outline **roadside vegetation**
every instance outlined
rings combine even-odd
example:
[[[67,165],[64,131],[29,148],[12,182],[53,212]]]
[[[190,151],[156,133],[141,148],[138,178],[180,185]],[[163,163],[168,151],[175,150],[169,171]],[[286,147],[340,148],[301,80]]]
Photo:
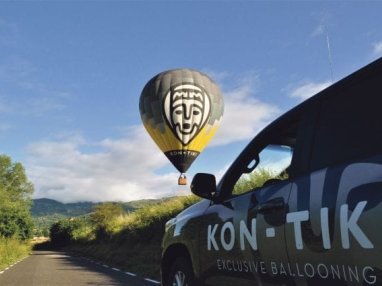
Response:
[[[165,223],[170,219],[189,206],[200,200],[194,196],[184,196],[164,200],[154,205],[150,204],[139,209],[133,212],[126,212],[121,203],[105,203],[96,206],[93,213],[87,216],[61,220],[51,226],[50,232],[51,244],[54,247],[61,247],[68,251],[71,251],[80,255],[86,256],[110,265],[156,279],[159,279],[159,270],[161,250],[160,246],[164,231]]]
[[[166,222],[186,208],[200,200],[193,196],[178,197],[156,201],[139,202],[139,205],[128,206],[122,203],[104,203],[95,205],[92,212],[78,217],[60,219],[49,228],[50,246],[63,248],[123,269],[153,278],[158,279],[159,275],[161,244]],[[22,164],[12,162],[11,158],[5,155],[0,155],[0,271],[29,254],[31,250],[30,240],[35,232],[31,212],[33,185],[28,179]],[[236,194],[261,186],[275,175],[264,170],[242,177],[234,188]],[[281,180],[287,177],[276,177]]]
[[[29,254],[31,250],[31,244],[27,241],[20,241],[19,239],[11,238],[0,238],[0,271],[13,264],[19,260],[29,255]]]
[[[287,173],[284,172],[280,174],[275,173],[271,169],[261,168],[255,172],[248,174],[244,174],[238,181],[234,187],[233,194],[238,195],[257,188],[264,186],[264,184],[277,181],[286,180],[288,177]]]
[[[193,196],[177,197],[164,200],[144,206],[132,212],[126,211],[122,203],[104,203],[95,206],[93,211],[90,215],[74,218],[63,219],[53,224],[50,230],[51,246],[60,247],[67,251],[71,251],[79,255],[89,257],[109,265],[155,279],[159,279],[159,271],[161,251],[161,242],[164,232],[166,222],[186,208],[199,201],[198,197]],[[241,179],[236,186],[238,192],[262,186],[268,180],[275,177],[268,172],[263,170]]]
[[[51,226],[58,221],[68,218],[73,218],[81,216],[87,216],[101,203],[86,202],[64,203],[45,198],[41,198],[39,199],[34,199],[31,209],[34,225],[34,237],[49,237],[49,231]],[[156,204],[162,200],[155,199],[145,199],[141,200],[121,203],[125,212],[132,212],[144,206]]]
[[[0,155],[0,271],[18,260],[28,255],[31,249],[29,242],[33,232],[33,224],[30,212],[31,202],[30,196],[33,192],[33,186],[28,180],[23,167],[21,163],[17,163],[12,162],[11,158],[5,155]]]

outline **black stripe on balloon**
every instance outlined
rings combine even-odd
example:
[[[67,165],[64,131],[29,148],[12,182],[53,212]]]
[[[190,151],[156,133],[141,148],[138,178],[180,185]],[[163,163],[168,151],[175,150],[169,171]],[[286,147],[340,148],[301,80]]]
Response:
[[[165,154],[172,164],[176,167],[179,172],[184,173],[187,171],[190,166],[200,153],[201,152],[189,150],[171,150],[173,151],[169,151],[165,152]]]

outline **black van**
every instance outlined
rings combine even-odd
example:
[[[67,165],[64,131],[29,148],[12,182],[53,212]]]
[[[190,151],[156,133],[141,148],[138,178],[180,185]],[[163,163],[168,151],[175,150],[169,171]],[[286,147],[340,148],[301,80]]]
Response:
[[[382,285],[382,77],[382,58],[372,63],[307,100],[283,115],[265,128],[256,136],[233,163],[216,187],[214,175],[206,174],[196,174],[191,185],[192,192],[204,199],[181,213],[166,224],[166,232],[163,239],[162,274],[162,285],[351,285]]]

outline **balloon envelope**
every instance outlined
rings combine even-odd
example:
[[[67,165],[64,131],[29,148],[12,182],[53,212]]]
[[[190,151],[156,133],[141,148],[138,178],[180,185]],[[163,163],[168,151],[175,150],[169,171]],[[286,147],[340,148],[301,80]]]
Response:
[[[215,82],[211,80],[208,76],[198,71],[187,69],[178,69],[164,72],[157,75],[148,82],[141,93],[139,107],[142,120],[145,127],[152,138],[176,168],[182,173],[186,172],[188,168],[212,138],[219,127],[222,118],[224,107],[223,99],[219,88]]]

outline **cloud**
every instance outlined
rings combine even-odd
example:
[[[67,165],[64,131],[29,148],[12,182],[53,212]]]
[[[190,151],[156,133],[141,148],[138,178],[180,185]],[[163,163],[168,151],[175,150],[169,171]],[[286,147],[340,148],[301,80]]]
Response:
[[[60,111],[66,108],[61,99],[56,97],[57,96],[52,95],[51,97],[47,96],[43,97],[35,97],[28,100],[27,100],[24,108],[20,108],[21,112],[26,115],[41,116],[49,112],[56,111]]]
[[[211,142],[210,146],[224,145],[252,138],[256,134],[268,123],[276,117],[280,112],[279,108],[275,106],[262,101],[254,97],[254,92],[257,82],[257,78],[253,76],[252,81],[249,77],[242,79],[242,84],[238,88],[231,90],[223,91],[225,104],[224,116],[220,128],[217,132],[216,137]]]
[[[1,103],[7,101],[8,111],[13,110],[22,115],[29,116],[41,116],[52,111],[56,112],[62,110],[66,107],[65,102],[70,98],[70,94],[67,92],[58,90],[52,87],[39,78],[40,72],[38,68],[30,61],[18,56],[14,55],[6,58],[0,63],[0,85],[5,86],[11,86],[12,96],[7,96],[7,92],[2,91],[2,96],[0,99],[0,112],[2,111],[2,107]]]
[[[307,82],[301,85],[296,87],[291,91],[290,92],[290,97],[297,98],[302,101],[316,94],[322,90],[326,88],[332,84],[331,81],[327,81],[323,82]]]
[[[376,56],[381,57],[382,55],[382,41],[378,42],[373,45],[373,54]]]
[[[319,24],[315,27],[310,35],[312,38],[317,37],[323,35],[327,33],[329,28],[332,27],[334,16],[333,14],[327,11],[322,11],[311,14],[313,17]]]
[[[325,31],[326,27],[322,24],[319,25],[315,28],[311,34],[311,37],[315,37],[323,35]]]
[[[163,173],[163,167],[169,166],[168,160],[157,148],[143,127],[140,125],[128,127],[123,137],[118,139],[108,138],[95,142],[89,142],[77,133],[71,134],[62,134],[56,140],[41,141],[30,144],[27,149],[28,156],[26,166],[28,176],[35,186],[35,198],[47,197],[65,202],[84,201],[128,201],[147,198],[157,198],[190,193],[187,187],[180,191],[177,181],[178,172],[171,172]],[[252,138],[255,134],[279,113],[279,108],[255,98],[253,93],[257,82],[255,78],[251,81],[247,79],[239,83],[239,87],[224,92],[225,100],[225,113],[221,127],[215,139],[211,141],[211,146],[224,145]],[[222,171],[217,176],[221,177]]]
[[[147,198],[158,198],[173,195],[183,194],[185,192],[179,192],[177,184],[177,173],[169,173],[161,175],[155,174],[156,170],[168,164],[167,160],[154,144],[141,126],[130,127],[129,135],[125,138],[115,140],[107,139],[93,143],[88,142],[80,136],[74,136],[65,140],[61,139],[56,141],[42,141],[31,144],[28,148],[28,157],[26,167],[28,176],[35,186],[35,192],[34,197],[39,198],[46,197],[65,202],[84,201],[128,201]],[[90,147],[97,147],[97,151],[91,153],[84,151]]]

